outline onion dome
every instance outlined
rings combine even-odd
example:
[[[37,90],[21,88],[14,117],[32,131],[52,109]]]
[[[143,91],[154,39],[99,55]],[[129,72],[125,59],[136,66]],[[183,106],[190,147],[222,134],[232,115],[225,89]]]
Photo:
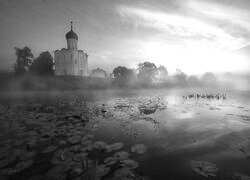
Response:
[[[78,40],[78,35],[73,31],[73,27],[72,22],[71,20],[71,29],[66,35],[66,39],[74,39]]]

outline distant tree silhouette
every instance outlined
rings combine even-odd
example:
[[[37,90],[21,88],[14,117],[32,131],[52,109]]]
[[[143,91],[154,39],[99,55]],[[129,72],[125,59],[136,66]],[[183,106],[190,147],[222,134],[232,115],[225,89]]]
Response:
[[[127,85],[133,83],[135,81],[136,77],[135,71],[132,69],[130,69],[124,66],[119,66],[115,68],[114,69],[112,73],[115,79],[115,82],[119,84],[120,85]]]
[[[155,64],[150,62],[146,62],[138,64],[138,68],[137,69],[138,73],[137,77],[138,75],[138,80],[143,83],[149,84],[153,82],[157,72],[157,68]]]
[[[35,59],[30,68],[30,71],[33,73],[40,75],[53,75],[54,73],[53,67],[54,63],[53,62],[53,58],[51,54],[47,51],[46,51],[44,52],[43,52]]]
[[[166,81],[168,74],[168,72],[165,66],[160,65],[158,68],[157,68],[155,77],[157,82],[162,82]]]
[[[17,57],[16,62],[14,65],[14,70],[16,74],[23,74],[29,71],[30,66],[31,66],[33,58],[33,55],[30,48],[29,47],[19,48],[15,47],[15,51],[16,51],[15,53]]]
[[[211,83],[209,84],[213,83],[216,83],[217,81],[217,77],[215,76],[216,75],[211,72],[207,72],[203,74],[202,79],[201,77],[202,82],[207,83]]]
[[[93,69],[90,75],[91,77],[104,78],[108,77],[108,75],[106,71],[100,68],[95,68],[97,69]]]
[[[174,76],[178,82],[184,84],[182,83],[186,83],[187,77],[187,75],[179,69],[176,69],[176,74]]]
[[[200,81],[198,77],[193,75],[192,75],[188,77],[187,80],[190,85],[196,85],[200,84]]]

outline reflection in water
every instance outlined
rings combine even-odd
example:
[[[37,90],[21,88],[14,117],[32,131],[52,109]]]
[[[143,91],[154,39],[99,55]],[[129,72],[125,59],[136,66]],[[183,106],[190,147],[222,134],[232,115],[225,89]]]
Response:
[[[105,95],[97,100],[89,101],[86,106],[93,111],[93,116],[90,117],[90,123],[84,126],[93,137],[93,141],[103,141],[109,144],[121,141],[124,145],[124,150],[130,152],[130,147],[136,144],[143,144],[148,148],[144,155],[131,154],[131,158],[138,162],[139,166],[135,171],[142,172],[152,179],[204,179],[192,172],[189,161],[194,162],[212,162],[218,166],[222,171],[243,173],[249,176],[250,163],[247,159],[250,154],[250,123],[249,104],[238,98],[237,102],[229,97],[227,100],[188,100],[183,99],[181,94],[170,94],[160,92],[158,96],[147,94],[144,97],[140,91],[129,96],[125,94],[124,96],[106,98]],[[82,132],[81,126],[75,128],[73,121],[64,127],[69,129],[69,134],[80,133]],[[55,128],[55,131],[59,131],[53,124],[49,124],[45,129]],[[61,133],[66,133],[65,129],[60,129]],[[78,120],[73,120],[78,124]],[[41,119],[42,122],[47,119]],[[244,95],[243,97],[249,97]]]
[[[111,106],[110,109],[113,115],[113,119],[110,123],[116,122],[122,124],[122,127],[128,131],[130,135],[132,127],[137,132],[136,141],[145,143],[154,153],[154,149],[158,149],[157,153],[150,154],[152,157],[157,156],[167,157],[171,154],[172,157],[176,157],[176,161],[182,162],[186,159],[203,159],[212,160],[221,165],[221,168],[228,168],[228,164],[224,164],[225,160],[230,161],[234,161],[245,165],[244,158],[238,150],[240,143],[250,137],[250,122],[243,119],[241,115],[249,117],[249,113],[243,110],[245,108],[236,108],[226,101],[213,101],[209,100],[195,101],[197,100],[185,101],[178,97],[172,97],[163,97],[164,104],[166,104],[167,108],[163,110],[156,110],[148,115],[147,113],[142,114],[136,107],[140,106],[142,100],[138,97],[132,98],[126,98],[126,100],[129,105],[126,109],[122,108],[112,111],[111,107],[115,104],[114,100],[107,102],[107,106]],[[244,173],[250,175],[248,169],[250,166],[249,164],[242,168],[235,168],[233,169]],[[121,138],[129,143],[134,140],[128,138],[121,135]],[[226,115],[231,112],[237,118]],[[106,124],[105,128],[109,129],[109,124]],[[180,155],[184,158],[182,159],[176,156]],[[156,166],[160,169],[164,167]],[[223,157],[220,153],[224,153]],[[158,178],[163,177],[159,175]]]

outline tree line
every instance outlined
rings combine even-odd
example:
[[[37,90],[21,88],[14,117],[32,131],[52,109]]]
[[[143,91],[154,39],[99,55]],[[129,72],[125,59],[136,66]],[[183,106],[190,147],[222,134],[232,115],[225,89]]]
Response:
[[[53,59],[52,55],[47,51],[42,52],[38,57],[34,58],[34,56],[29,47],[19,48],[16,47],[15,49],[16,57],[17,57],[16,62],[14,65],[14,72],[18,75],[22,75],[28,73],[32,73],[40,75],[52,75],[54,74],[53,65],[54,67]]]
[[[145,61],[147,62],[139,63],[137,69],[130,69],[126,67],[122,66],[119,66],[113,69],[112,75],[114,79],[114,83],[120,86],[135,85],[140,86],[140,85],[144,86],[153,85],[174,86],[185,86],[189,85],[196,86],[208,84],[211,85],[216,85],[217,81],[217,78],[213,73],[209,72],[204,73],[201,78],[197,78],[199,77],[193,75],[189,76],[185,73],[180,70],[181,69],[176,69],[176,73],[175,74],[170,76],[168,73],[167,69],[165,66],[161,65],[157,67],[154,63]]]
[[[204,73],[200,79],[196,76],[189,76],[185,73],[180,70],[181,69],[176,69],[176,73],[170,76],[166,67],[162,65],[157,67],[154,63],[146,61],[147,62],[139,63],[136,69],[131,69],[124,66],[119,66],[114,68],[112,72],[109,76],[107,72],[102,69],[98,68],[94,70],[91,74],[97,73],[95,71],[101,72],[106,77],[110,77],[113,84],[120,86],[148,85],[162,84],[169,85],[192,85],[192,86],[204,84],[216,84],[217,78],[214,74],[210,72]],[[54,70],[53,68],[54,64],[52,55],[47,51],[42,52],[39,56],[35,58],[28,46],[23,48],[15,48],[17,58],[14,67],[15,73],[19,75],[30,73],[41,75],[54,75]]]

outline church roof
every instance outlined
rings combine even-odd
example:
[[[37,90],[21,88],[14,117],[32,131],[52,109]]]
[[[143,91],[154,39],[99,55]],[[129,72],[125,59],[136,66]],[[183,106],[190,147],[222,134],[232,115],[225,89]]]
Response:
[[[78,40],[78,35],[73,31],[73,27],[72,22],[71,20],[71,29],[66,35],[66,39],[74,39]]]

